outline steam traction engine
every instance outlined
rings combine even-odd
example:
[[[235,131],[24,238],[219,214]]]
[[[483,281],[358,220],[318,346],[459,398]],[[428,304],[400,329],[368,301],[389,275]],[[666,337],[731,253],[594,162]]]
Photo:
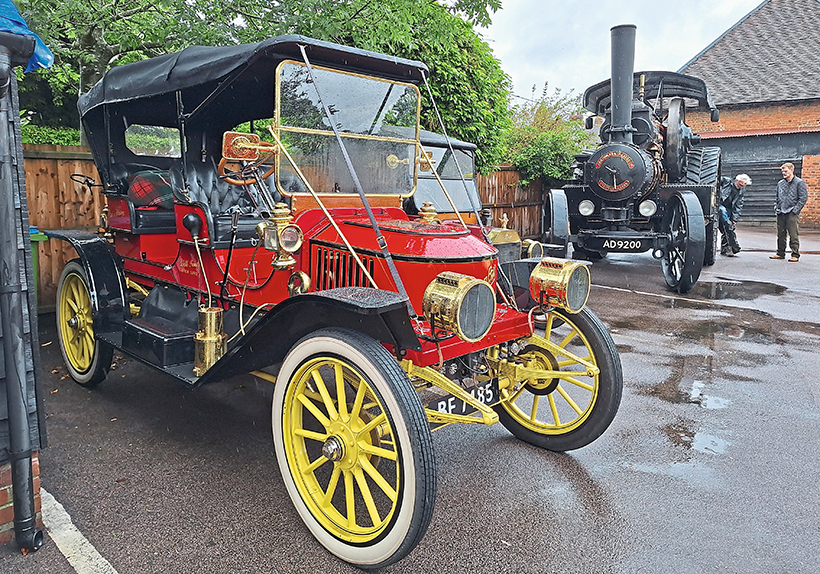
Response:
[[[582,98],[585,109],[605,119],[600,129],[601,145],[595,150],[578,155],[574,178],[562,190],[550,192],[550,205],[568,210],[570,240],[577,258],[597,259],[611,252],[651,252],[661,263],[667,286],[681,293],[689,292],[695,284],[703,266],[714,264],[717,238],[718,195],[717,188],[720,176],[720,148],[696,146],[700,140],[685,123],[686,100],[711,110],[711,121],[718,121],[718,111],[711,102],[704,82],[697,78],[671,72],[633,72],[635,33],[634,24],[612,27],[612,79],[589,87]],[[547,207],[554,220],[556,209]],[[592,118],[588,117],[587,128],[592,128]]]

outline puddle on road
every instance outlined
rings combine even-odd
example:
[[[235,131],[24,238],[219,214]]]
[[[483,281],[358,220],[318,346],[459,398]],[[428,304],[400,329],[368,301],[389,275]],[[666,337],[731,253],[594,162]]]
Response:
[[[695,433],[682,421],[669,424],[661,429],[666,436],[674,445],[689,448],[702,453],[709,454],[723,454],[731,443],[717,436],[704,433]]]
[[[782,295],[787,289],[786,287],[772,283],[753,281],[743,281],[722,280],[715,282],[698,282],[689,294],[713,300],[733,299],[738,300],[752,300],[763,295]]]
[[[641,393],[675,404],[696,404],[706,409],[713,410],[726,408],[731,404],[731,400],[705,393],[712,378],[713,358],[709,356],[704,357],[698,356],[693,357],[676,357],[670,366],[672,370],[669,376],[660,384],[644,387]],[[687,390],[682,390],[685,384],[691,387]]]
[[[730,443],[727,441],[716,436],[703,433],[695,433],[692,443],[692,448],[697,451],[708,454],[723,454]]]

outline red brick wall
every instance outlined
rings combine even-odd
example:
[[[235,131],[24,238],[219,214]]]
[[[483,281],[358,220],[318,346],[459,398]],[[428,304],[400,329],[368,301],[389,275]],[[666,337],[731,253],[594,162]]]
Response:
[[[695,133],[704,134],[710,133],[779,130],[786,132],[796,132],[802,130],[820,130],[820,102],[808,102],[789,104],[769,104],[755,107],[749,106],[721,110],[719,123],[709,121],[709,112],[688,112],[686,122]],[[807,182],[809,201],[801,214],[801,224],[810,227],[820,228],[820,155],[803,156],[802,178]]]
[[[800,216],[801,225],[805,225],[811,227],[820,227],[820,155],[814,155],[810,156],[803,156],[802,173],[802,177],[807,185],[809,199]]]
[[[686,123],[692,128],[694,132],[702,134],[707,133],[728,131],[767,130],[797,131],[801,128],[820,128],[820,102],[811,102],[807,103],[783,104],[768,104],[763,106],[720,109],[720,122],[714,123],[710,121],[708,112],[692,111],[687,113]]]
[[[13,541],[15,537],[14,528],[14,510],[12,500],[12,490],[11,467],[10,463],[0,464],[0,544],[5,544]],[[39,457],[36,451],[32,456],[33,485],[35,496],[35,510],[37,514],[37,520],[38,526],[42,527],[41,501],[40,492]]]

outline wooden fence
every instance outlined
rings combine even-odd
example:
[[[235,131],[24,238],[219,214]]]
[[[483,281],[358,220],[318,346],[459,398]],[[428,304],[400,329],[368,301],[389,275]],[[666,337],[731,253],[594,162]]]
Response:
[[[71,180],[70,176],[75,173],[86,175],[100,181],[88,148],[73,146],[24,145],[24,153],[26,190],[30,223],[39,229],[74,228],[95,230],[105,202],[102,194],[89,192],[87,188]],[[64,241],[53,241],[37,242],[38,256],[38,291],[39,309],[44,310],[53,310],[56,300],[56,290],[62,270],[66,262],[76,257],[76,252]]]
[[[72,146],[24,145],[24,151],[27,199],[31,225],[39,229],[74,228],[96,230],[106,199],[97,191],[91,192],[85,187],[71,180],[70,176],[75,173],[83,174],[100,181],[88,148]],[[507,214],[510,228],[518,230],[524,238],[538,238],[541,233],[541,217],[542,195],[540,181],[535,181],[526,186],[519,185],[519,173],[510,167],[503,167],[498,171],[487,176],[479,176],[477,182],[482,205],[492,211],[495,225],[499,227],[503,213]],[[62,270],[66,262],[76,257],[75,251],[63,241],[37,242],[39,259],[38,297],[41,311],[53,310],[56,299],[56,290]]]
[[[508,228],[517,230],[523,238],[534,238],[539,239],[542,233],[542,214],[543,196],[540,180],[536,180],[525,186],[520,185],[520,175],[512,166],[501,166],[498,170],[486,176],[477,176],[477,182],[478,190],[483,206],[490,209],[493,214],[493,221],[495,226],[500,227],[502,215],[506,213],[509,219]]]

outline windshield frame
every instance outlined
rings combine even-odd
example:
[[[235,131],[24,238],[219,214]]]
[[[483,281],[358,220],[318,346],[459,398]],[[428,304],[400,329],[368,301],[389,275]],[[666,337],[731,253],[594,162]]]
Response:
[[[314,70],[356,77],[411,89],[415,92],[416,102],[412,127],[396,128],[412,131],[413,138],[395,136],[373,135],[345,132],[339,134],[343,140],[379,141],[413,146],[412,185],[407,193],[382,193],[370,192],[365,194],[369,197],[381,197],[396,198],[402,200],[412,196],[416,191],[419,174],[418,161],[421,145],[419,141],[420,135],[421,92],[416,85],[365,74],[317,65],[312,65]],[[304,62],[288,59],[277,64],[275,76],[275,89],[274,118],[270,128],[279,140],[283,142],[283,133],[289,133],[326,136],[333,141],[334,135],[332,128],[316,129],[282,125],[282,96],[281,81],[283,68],[289,64],[307,68]],[[290,162],[282,159],[282,154],[277,154],[275,159],[276,169],[276,187],[284,197],[311,195],[305,191],[287,191],[281,183],[280,176],[283,170],[290,171]],[[317,191],[316,195],[327,197],[349,198],[359,200],[359,195],[355,192]]]

